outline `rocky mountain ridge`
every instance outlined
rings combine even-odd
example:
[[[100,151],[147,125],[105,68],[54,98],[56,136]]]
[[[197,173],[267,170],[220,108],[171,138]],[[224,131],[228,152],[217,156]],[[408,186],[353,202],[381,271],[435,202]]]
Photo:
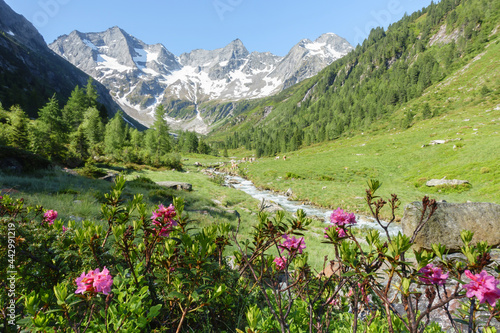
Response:
[[[239,38],[233,41],[223,48],[212,50],[196,50],[176,56],[160,44],[149,45],[130,35],[118,27],[113,27],[103,32],[95,33],[83,33],[76,31],[60,37],[48,46],[55,52],[106,86],[117,103],[130,115],[144,124],[151,124],[156,106],[162,103],[168,109],[170,122],[173,127],[191,128],[199,132],[207,132],[210,124],[209,120],[205,121],[198,110],[198,105],[212,101],[234,101],[267,97],[316,74],[321,70],[353,49],[346,40],[332,33],[324,34],[314,41],[304,39],[294,46],[284,58],[267,52],[249,52]]]
[[[32,117],[36,117],[39,109],[45,105],[50,97],[54,95],[62,102],[69,97],[76,85],[84,87],[90,76],[63,60],[48,47],[40,33],[26,18],[12,10],[4,1],[0,0],[0,103],[6,108],[18,104]],[[111,97],[107,89],[100,82],[93,82],[99,94],[99,100],[106,108],[110,116],[120,108]]]

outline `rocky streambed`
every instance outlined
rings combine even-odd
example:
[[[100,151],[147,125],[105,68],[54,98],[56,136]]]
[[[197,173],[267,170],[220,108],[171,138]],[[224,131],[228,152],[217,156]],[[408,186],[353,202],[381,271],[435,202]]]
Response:
[[[275,193],[271,191],[258,189],[251,181],[238,176],[230,175],[226,175],[225,180],[227,185],[242,191],[259,200],[264,207],[270,211],[282,209],[286,211],[294,213],[299,209],[301,209],[306,213],[308,217],[312,217],[324,221],[329,221],[332,212],[333,211],[296,201],[291,200],[288,196]],[[361,228],[369,228],[376,229],[383,232],[383,230],[372,217],[365,216],[356,214],[357,223],[356,227]],[[391,235],[395,235],[402,230],[398,224],[392,224],[389,228],[389,232]]]

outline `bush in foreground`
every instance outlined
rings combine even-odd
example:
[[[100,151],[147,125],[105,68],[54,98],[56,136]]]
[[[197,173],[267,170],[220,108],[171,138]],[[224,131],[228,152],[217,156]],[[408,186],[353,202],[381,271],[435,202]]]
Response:
[[[1,256],[2,266],[8,268],[1,277],[8,293],[1,293],[3,330],[20,328],[32,332],[337,332],[440,332],[439,325],[431,321],[431,314],[438,310],[444,311],[453,330],[495,332],[489,325],[500,317],[500,291],[498,278],[484,269],[490,261],[488,244],[482,243],[471,247],[472,232],[462,232],[463,252],[468,261],[452,263],[445,258],[446,249],[439,244],[432,246],[433,251],[415,252],[416,264],[407,263],[406,257],[416,235],[435,210],[435,202],[424,197],[421,223],[411,238],[404,235],[391,236],[387,230],[399,201],[394,194],[388,202],[374,195],[380,184],[371,181],[366,200],[377,221],[385,231],[385,236],[372,229],[364,239],[357,239],[350,230],[356,222],[354,215],[337,209],[324,233],[325,250],[333,253],[333,261],[324,260],[335,269],[330,276],[314,273],[308,264],[307,244],[301,236],[311,222],[301,210],[295,219],[286,220],[281,212],[272,218],[261,212],[251,238],[242,242],[237,236],[238,232],[225,223],[196,230],[184,211],[183,201],[176,199],[170,207],[160,205],[152,213],[147,211],[140,194],[128,202],[121,200],[126,181],[120,176],[101,207],[105,226],[86,220],[78,229],[72,221],[65,225],[55,211],[25,204],[23,199],[14,200],[7,195],[0,199]],[[393,212],[389,224],[379,221],[380,210],[387,204]],[[232,265],[224,254],[231,241],[238,248]],[[462,311],[451,313],[450,303],[462,300]],[[484,320],[478,314],[488,314]]]

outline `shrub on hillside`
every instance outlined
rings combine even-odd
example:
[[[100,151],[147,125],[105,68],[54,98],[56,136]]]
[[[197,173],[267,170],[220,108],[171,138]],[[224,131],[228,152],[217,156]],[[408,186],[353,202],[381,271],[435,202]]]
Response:
[[[84,167],[76,171],[81,175],[89,178],[96,179],[106,176],[107,174],[105,171],[99,168],[93,163],[87,162]]]
[[[303,179],[303,177],[301,177],[301,176],[291,172],[287,172],[285,178],[286,179]]]

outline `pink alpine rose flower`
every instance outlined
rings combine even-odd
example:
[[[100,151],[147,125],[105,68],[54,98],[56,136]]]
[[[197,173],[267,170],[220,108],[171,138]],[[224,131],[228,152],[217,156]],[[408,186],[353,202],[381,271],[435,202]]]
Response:
[[[424,283],[429,284],[443,285],[445,284],[447,279],[448,279],[449,273],[447,273],[443,274],[442,269],[438,267],[434,267],[433,264],[429,264],[419,270],[418,273],[424,275],[418,278]]]
[[[274,259],[274,263],[275,263],[278,270],[281,271],[285,269],[286,264],[287,260],[286,258],[277,257]]]
[[[93,285],[94,279],[94,273],[91,269],[88,274],[85,274],[85,272],[82,273],[80,277],[75,280],[75,281],[77,285],[77,289],[75,292],[76,294],[81,293],[82,295],[86,292],[92,292],[94,289]]]
[[[157,231],[160,237],[168,237],[173,228],[178,225],[177,221],[173,219],[176,215],[175,207],[172,204],[168,207],[163,206],[165,205],[160,204],[157,210],[153,211],[153,214],[151,218],[153,224],[158,227]]]
[[[488,302],[493,308],[496,304],[496,300],[500,299],[500,290],[497,286],[500,282],[493,277],[489,275],[485,270],[478,274],[472,274],[469,270],[465,270],[465,275],[471,280],[469,284],[465,284],[463,287],[467,289],[466,296],[470,298],[474,296],[482,303]]]
[[[44,214],[44,222],[48,222],[50,226],[51,225],[52,225],[57,218],[58,214],[57,211],[53,210],[47,210]]]
[[[350,224],[355,224],[356,222],[355,215],[352,213],[348,213],[344,212],[341,208],[337,208],[337,209],[333,211],[330,217],[330,221],[335,225],[340,227],[344,227]]]
[[[99,268],[97,268],[94,272],[95,277],[94,280],[93,286],[94,286],[97,292],[101,292],[106,295],[108,295],[110,291],[111,293],[111,288],[113,281],[111,276],[109,273],[108,269],[104,266],[103,271],[99,273]]]
[[[303,251],[306,247],[303,237],[297,239],[294,235],[292,239],[290,236],[285,234],[281,237],[285,239],[285,241],[281,244],[278,246],[282,249],[281,250],[282,253],[285,249],[286,250],[290,253],[295,253],[302,254]]]
[[[340,304],[339,300],[333,297],[332,297],[327,300],[327,304],[328,304],[338,307]]]
[[[82,295],[87,292],[94,293],[102,292],[103,294],[108,295],[111,290],[111,288],[113,281],[111,276],[108,271],[106,267],[104,267],[102,272],[100,272],[99,268],[90,271],[86,275],[84,271],[81,276],[75,280],[77,285],[77,289],[74,293],[81,293]]]

